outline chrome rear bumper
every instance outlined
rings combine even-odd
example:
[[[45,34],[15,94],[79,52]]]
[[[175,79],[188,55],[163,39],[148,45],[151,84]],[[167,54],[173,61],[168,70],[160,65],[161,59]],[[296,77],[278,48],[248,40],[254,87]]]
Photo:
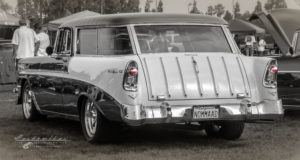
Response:
[[[266,100],[259,103],[252,103],[248,101],[244,101],[239,104],[221,104],[219,111],[219,118],[213,119],[193,119],[193,105],[188,106],[170,105],[164,101],[160,106],[131,106],[123,105],[121,118],[129,125],[136,126],[136,125],[149,124],[172,123],[192,122],[211,121],[216,121],[235,120],[247,122],[251,122],[274,121],[280,119],[284,113],[282,108],[282,104],[281,100],[273,101]]]

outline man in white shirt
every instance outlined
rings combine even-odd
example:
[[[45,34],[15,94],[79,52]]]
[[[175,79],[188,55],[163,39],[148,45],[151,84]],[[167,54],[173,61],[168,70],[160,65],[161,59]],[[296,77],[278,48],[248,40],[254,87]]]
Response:
[[[12,41],[13,47],[13,57],[16,58],[16,62],[17,64],[19,60],[25,58],[32,57],[36,56],[38,49],[39,44],[39,40],[35,32],[27,26],[26,20],[21,20],[19,21],[20,27],[14,32]]]
[[[246,51],[246,55],[249,56],[253,56],[254,52],[254,45],[256,42],[255,37],[252,35],[248,35],[245,37]]]
[[[39,48],[38,51],[37,56],[47,56],[46,49],[50,44],[50,40],[48,34],[45,33],[42,28],[40,24],[38,23],[37,22],[34,26],[34,29],[40,42]]]
[[[263,56],[263,55],[265,51],[266,44],[265,40],[261,37],[259,37],[258,48],[259,56]]]

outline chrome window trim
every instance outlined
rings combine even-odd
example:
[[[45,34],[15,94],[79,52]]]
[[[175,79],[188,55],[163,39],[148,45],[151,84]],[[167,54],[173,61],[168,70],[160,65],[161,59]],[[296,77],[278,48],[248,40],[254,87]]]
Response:
[[[62,28],[58,28],[60,29],[57,29],[55,40],[53,50],[53,54],[56,54],[57,53],[57,49],[58,39]]]
[[[296,50],[298,46],[297,47],[297,42],[300,41],[299,35],[300,33],[300,31],[296,31],[294,35],[292,43],[292,47],[294,52],[294,55],[298,55],[298,53],[296,53]]]
[[[278,71],[278,73],[300,73],[300,71],[289,71],[283,70],[285,71]]]
[[[134,39],[132,39],[135,46],[136,51],[137,55],[140,55],[141,53],[141,51],[137,36],[136,31],[134,27],[136,26],[134,25],[129,25],[130,31],[131,29],[132,37]]]
[[[69,74],[69,72],[61,71],[54,70],[40,69],[27,69],[18,73],[24,75],[30,75],[28,74],[33,75],[40,75],[49,76],[44,72],[47,71],[47,73],[63,74]]]
[[[73,34],[73,52],[71,56],[74,57],[77,55],[77,46],[78,32],[78,28],[73,28],[72,32],[73,32],[72,36]]]
[[[135,38],[134,40],[135,35],[134,37],[135,32],[136,31],[131,29],[133,28],[129,25],[125,26],[127,27],[128,32],[132,49],[134,55],[138,55],[137,51],[137,47],[139,47],[139,45],[135,43]],[[128,56],[127,54],[126,56]]]
[[[295,32],[294,37],[293,35],[292,47],[295,52],[296,46],[297,37],[299,33],[300,32]]]
[[[227,41],[229,40],[228,44],[232,47],[231,48],[233,54],[242,54],[240,51],[240,50],[235,41],[233,37],[231,32],[230,31],[228,27],[230,26],[226,25],[223,25],[222,27],[224,32],[227,39]]]

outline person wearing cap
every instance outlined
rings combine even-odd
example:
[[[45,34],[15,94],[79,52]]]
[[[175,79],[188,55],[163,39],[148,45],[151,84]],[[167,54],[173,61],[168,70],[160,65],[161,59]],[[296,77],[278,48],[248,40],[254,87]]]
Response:
[[[17,29],[15,31],[13,35],[12,41],[13,47],[13,56],[16,60],[16,65],[17,65],[19,60],[25,58],[33,57],[37,55],[37,53],[39,46],[39,40],[36,34],[32,29],[27,26],[27,21],[22,19],[22,20],[19,21],[20,27]]]
[[[38,48],[37,56],[47,56],[46,50],[47,48],[50,44],[50,40],[48,34],[44,33],[46,32],[44,31],[39,23],[37,23],[33,26],[35,33],[36,31],[37,36],[40,41],[39,50]]]

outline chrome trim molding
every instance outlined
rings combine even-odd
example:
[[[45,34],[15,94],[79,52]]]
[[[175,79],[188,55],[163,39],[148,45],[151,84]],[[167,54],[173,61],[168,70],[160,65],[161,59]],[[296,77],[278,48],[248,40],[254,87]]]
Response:
[[[167,93],[167,95],[170,99],[171,96],[169,88],[168,79],[166,73],[165,67],[162,57],[160,57],[160,60],[162,67],[165,80],[165,82]]]
[[[242,77],[243,82],[246,95],[248,96],[249,94],[246,84],[245,76],[243,70],[242,64],[240,63],[242,63],[239,57],[236,57],[236,61],[237,60],[240,72],[240,73]]]
[[[279,69],[278,73],[300,73],[300,71],[280,71]]]
[[[203,92],[202,85],[201,87],[202,82],[201,84],[199,76],[200,73],[198,65],[196,60],[194,56],[192,56],[192,59],[194,66],[196,74],[198,88],[200,96],[202,97],[204,93]]]
[[[228,82],[229,88],[230,91],[232,96],[234,95],[232,84],[229,74],[227,65],[224,57],[222,55],[222,59],[226,73]]]
[[[213,81],[215,92],[215,93],[218,98],[219,95],[219,91],[218,87],[216,83],[216,79],[214,74],[214,70],[213,70],[211,62],[209,57],[208,56],[206,57],[208,62],[211,74]]]
[[[264,100],[264,101],[257,103],[246,100],[243,100],[239,103],[221,104],[216,106],[220,106],[219,113],[219,118],[211,119],[195,119],[192,117],[193,107],[199,105],[172,105],[168,103],[168,107],[164,107],[166,102],[161,102],[161,104],[156,106],[150,106],[134,105],[136,106],[123,105],[123,109],[122,111],[126,110],[126,114],[123,113],[124,116],[123,119],[128,125],[140,125],[150,123],[166,123],[173,122],[171,123],[194,122],[206,121],[233,120],[238,120],[247,122],[266,121],[274,121],[282,117],[284,113],[283,114],[282,104],[281,100],[275,101]]]
[[[187,97],[186,87],[185,84],[182,72],[182,70],[179,59],[177,56],[176,59],[178,67],[180,74],[181,82],[184,95],[184,97]]]

